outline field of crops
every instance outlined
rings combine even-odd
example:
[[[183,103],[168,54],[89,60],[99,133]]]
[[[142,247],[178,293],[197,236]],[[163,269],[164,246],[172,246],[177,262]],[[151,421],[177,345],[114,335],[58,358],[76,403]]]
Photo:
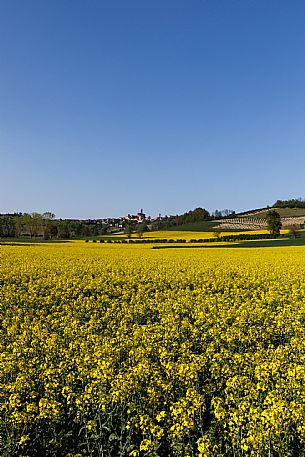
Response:
[[[305,247],[252,248],[234,249],[222,248],[154,250],[149,246],[71,242],[64,244],[34,244],[26,246],[0,246],[0,454],[5,457],[30,456],[176,457],[253,456],[280,457],[305,456]]]
[[[177,231],[154,231],[143,234],[143,238],[150,238],[159,239],[157,238],[166,239],[183,239],[187,240],[194,239],[200,239],[204,238],[205,239],[215,237],[214,233],[219,233],[225,235],[250,234],[248,233],[255,234],[263,234],[270,233],[266,230],[262,230],[242,231],[236,232],[238,231],[226,231],[222,232],[215,228],[215,232],[209,231],[211,232]],[[282,231],[281,233],[285,233],[287,232]],[[132,235],[135,237],[136,239],[136,235]]]
[[[216,232],[220,235],[227,236],[234,236],[242,234],[249,235],[262,235],[271,233],[267,230],[244,230],[228,231],[230,230],[221,231],[221,229],[215,229],[215,232],[209,231],[210,232],[204,231],[199,232],[197,231],[179,231],[173,230],[171,231],[167,230],[146,232],[142,234],[141,239],[153,239],[178,240],[182,239],[188,241],[192,239],[204,239],[215,238]],[[110,238],[114,239],[117,238],[118,240],[127,238],[126,234],[118,234],[120,235],[111,236]],[[289,230],[285,229],[281,229],[281,235],[288,234]],[[139,239],[138,234],[132,234],[130,239]],[[107,239],[107,236],[101,238]]]

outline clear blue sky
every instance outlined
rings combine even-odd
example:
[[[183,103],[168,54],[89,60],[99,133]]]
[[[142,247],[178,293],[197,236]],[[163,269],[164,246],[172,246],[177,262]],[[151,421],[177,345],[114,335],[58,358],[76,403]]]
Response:
[[[225,208],[243,210],[272,204],[277,198],[305,197],[305,0],[106,0],[0,0],[0,125],[1,191],[0,212],[27,211],[53,211],[57,217],[96,217],[117,216],[142,209],[149,214],[177,214],[202,205],[210,211]]]

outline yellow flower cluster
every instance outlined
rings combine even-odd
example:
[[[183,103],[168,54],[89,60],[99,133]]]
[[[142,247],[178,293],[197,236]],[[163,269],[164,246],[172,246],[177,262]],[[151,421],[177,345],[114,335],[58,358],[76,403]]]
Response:
[[[226,248],[152,250],[149,246],[72,243],[0,247],[0,456],[40,456],[200,457],[227,456],[290,457],[305,453],[305,247],[294,247],[230,249]]]

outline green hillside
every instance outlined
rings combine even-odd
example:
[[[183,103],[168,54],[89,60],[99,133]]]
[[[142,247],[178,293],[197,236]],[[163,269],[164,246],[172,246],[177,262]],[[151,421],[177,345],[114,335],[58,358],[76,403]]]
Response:
[[[228,218],[223,218],[216,220],[208,220],[186,223],[166,228],[169,231],[182,231],[205,232],[219,230],[223,232],[227,231],[254,230],[260,228],[256,226],[259,221],[266,219],[267,215],[270,210],[276,210],[283,219],[288,218],[300,218],[304,217],[304,221],[297,219],[293,222],[287,220],[283,222],[285,227],[292,223],[299,224],[305,224],[305,208],[285,208],[267,207],[237,214]],[[243,222],[246,223],[244,227],[242,226]]]
[[[188,223],[169,228],[166,230],[171,231],[187,231],[200,232],[204,232],[215,231],[216,227],[218,226],[218,222],[212,221],[200,221],[198,222]]]

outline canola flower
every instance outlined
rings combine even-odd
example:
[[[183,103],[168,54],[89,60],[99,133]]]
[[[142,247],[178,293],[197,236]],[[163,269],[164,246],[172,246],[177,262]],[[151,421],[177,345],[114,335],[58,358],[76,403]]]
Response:
[[[152,250],[149,246],[103,245],[75,242],[65,244],[0,246],[0,456],[89,456],[172,457],[255,456],[288,457],[305,455],[305,247],[251,248],[246,249],[210,248],[198,250]]]
[[[192,239],[197,239],[195,240],[204,239],[215,238],[215,233],[220,233],[218,234],[228,236],[232,235],[234,236],[243,234],[248,235],[268,234],[270,233],[267,229],[255,230],[226,231],[222,232],[220,227],[215,227],[215,231],[186,231],[168,230],[145,232],[143,234],[142,239],[167,239],[178,240],[182,239],[186,241],[190,241]],[[120,234],[115,236],[118,240],[126,238],[126,234]],[[282,229],[281,232],[282,235],[290,233],[288,229]],[[139,238],[135,232],[131,237],[133,239]]]

